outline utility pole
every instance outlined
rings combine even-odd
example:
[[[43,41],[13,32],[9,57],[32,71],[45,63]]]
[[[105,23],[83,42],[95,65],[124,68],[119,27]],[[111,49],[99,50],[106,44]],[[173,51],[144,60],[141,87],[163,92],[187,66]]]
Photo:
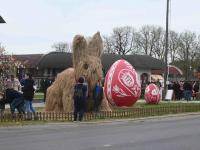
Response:
[[[167,0],[167,4],[166,15],[166,30],[165,37],[166,41],[165,46],[165,60],[164,75],[164,90],[163,99],[164,99],[167,92],[167,85],[166,81],[167,83],[168,69],[168,34],[169,30],[168,32],[169,18],[169,0]]]

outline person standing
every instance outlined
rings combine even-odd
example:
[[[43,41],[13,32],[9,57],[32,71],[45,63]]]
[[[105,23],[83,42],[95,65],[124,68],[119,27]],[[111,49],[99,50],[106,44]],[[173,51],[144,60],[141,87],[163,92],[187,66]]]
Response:
[[[184,86],[183,84],[184,92],[184,96],[185,100],[190,101],[192,96],[192,87],[191,83],[188,82],[190,81],[185,81]]]
[[[181,93],[180,88],[180,84],[178,82],[174,82],[173,88],[175,96],[175,100],[180,100],[181,99],[181,95],[180,97]]]
[[[36,118],[36,116],[35,112],[36,112],[34,108],[33,107],[32,103],[34,95],[34,91],[35,91],[34,87],[35,83],[33,79],[31,74],[27,74],[28,78],[27,77],[24,81],[24,85],[22,89],[23,93],[23,95],[25,102],[25,109],[29,116],[30,113],[33,113],[35,118]]]
[[[184,98],[184,91],[183,84],[184,86],[184,81],[180,81],[179,83],[180,87],[180,100]]]
[[[9,76],[11,77],[7,79],[6,84],[6,89],[13,89],[17,91],[21,91],[21,85],[18,79],[16,78],[15,77],[13,74]]]
[[[99,108],[101,104],[103,96],[103,89],[101,85],[99,84],[101,83],[97,83],[95,87],[93,92],[94,106],[94,110],[96,113],[99,112]]]
[[[193,88],[196,93],[199,92],[199,82],[197,81],[195,81],[193,87]]]
[[[81,77],[77,80],[79,81],[75,84],[74,91],[74,97],[73,95],[74,101],[74,121],[77,121],[77,117],[78,117],[78,120],[81,121],[82,121],[84,113],[85,113],[86,106],[87,94],[87,90],[88,90],[86,85],[83,83],[85,82],[84,77]]]
[[[193,94],[193,99],[197,97],[196,96],[199,91],[199,82],[197,81],[195,81],[193,85],[193,92],[194,96]]]
[[[46,95],[48,87],[51,85],[51,80],[47,77],[44,81],[44,103],[46,99]]]
[[[159,79],[158,79],[156,83],[156,84],[159,89],[159,93],[162,100],[162,91],[163,89],[162,84]]]

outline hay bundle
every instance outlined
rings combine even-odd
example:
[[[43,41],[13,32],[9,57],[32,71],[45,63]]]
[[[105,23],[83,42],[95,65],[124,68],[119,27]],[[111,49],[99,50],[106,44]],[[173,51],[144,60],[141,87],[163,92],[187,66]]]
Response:
[[[72,47],[73,51],[73,67],[76,68],[80,60],[80,56],[81,58],[85,58],[87,55],[87,43],[84,37],[80,35],[76,35],[74,38],[73,43],[73,49]]]
[[[53,111],[60,112],[64,111],[65,112],[69,112],[73,110],[73,105],[72,101],[73,93],[73,89],[75,82],[74,74],[74,70],[73,68],[69,68],[58,74],[57,77],[52,85],[47,89],[46,104],[46,111]]]
[[[103,42],[102,40],[99,32],[97,32],[89,42],[88,47],[88,55],[89,55],[93,56],[98,57],[100,58],[102,53],[103,46]]]
[[[74,69],[67,69],[60,73],[53,84],[48,88],[47,92],[46,103],[47,101],[46,107],[46,111],[60,111],[69,112],[73,111],[73,97],[74,87],[76,80],[83,75],[88,83],[88,91],[89,97],[88,102],[88,110],[92,110],[93,108],[93,98],[92,100],[93,94],[93,90],[98,82],[102,80],[102,72],[101,55],[103,47],[102,40],[99,32],[95,34],[91,40],[88,45],[84,37],[79,35],[75,36],[74,40],[73,41],[73,63]],[[107,101],[104,96],[101,107],[101,110],[107,111],[111,111],[111,109]]]

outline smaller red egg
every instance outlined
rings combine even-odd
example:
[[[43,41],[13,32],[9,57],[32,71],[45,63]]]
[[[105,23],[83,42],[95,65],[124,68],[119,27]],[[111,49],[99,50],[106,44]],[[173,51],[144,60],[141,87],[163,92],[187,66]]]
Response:
[[[146,102],[150,104],[158,104],[160,101],[161,97],[159,88],[154,84],[152,84],[154,83],[150,84],[146,87],[145,92],[145,93],[144,97]]]

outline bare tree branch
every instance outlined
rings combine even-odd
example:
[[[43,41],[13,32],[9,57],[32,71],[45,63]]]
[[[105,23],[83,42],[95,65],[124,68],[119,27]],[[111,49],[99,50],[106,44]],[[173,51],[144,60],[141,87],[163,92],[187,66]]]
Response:
[[[124,55],[132,53],[136,53],[134,52],[135,48],[135,37],[134,39],[135,32],[134,28],[127,26],[126,27],[122,27],[116,28],[113,29],[113,32],[110,37],[109,35],[108,37],[104,36],[104,52],[107,53],[113,53],[117,54]]]
[[[54,51],[63,52],[71,52],[71,48],[69,44],[70,43],[64,42],[59,42],[61,43],[57,43],[53,45],[52,44],[52,48],[56,50]]]

